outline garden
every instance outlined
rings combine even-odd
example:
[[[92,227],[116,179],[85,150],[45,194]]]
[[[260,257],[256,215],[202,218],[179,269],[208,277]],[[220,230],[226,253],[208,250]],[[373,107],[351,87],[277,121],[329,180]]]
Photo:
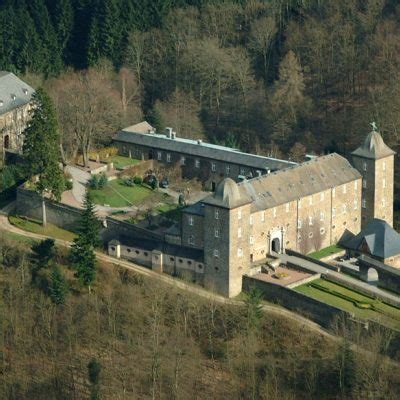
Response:
[[[297,291],[322,302],[352,313],[358,317],[372,320],[400,330],[400,308],[390,305],[379,300],[365,295],[333,282],[323,279],[319,279],[310,283],[296,287],[294,290]]]

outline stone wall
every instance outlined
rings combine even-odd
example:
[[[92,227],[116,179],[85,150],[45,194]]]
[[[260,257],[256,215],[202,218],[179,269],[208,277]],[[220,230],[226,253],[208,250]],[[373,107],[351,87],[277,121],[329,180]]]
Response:
[[[79,221],[81,213],[80,209],[56,202],[46,198],[46,212],[47,222],[48,222],[61,228],[72,231],[76,231],[79,226]],[[21,186],[17,188],[17,193],[16,212],[18,215],[25,216],[42,221],[43,216],[42,201],[41,196],[32,190],[27,190]]]
[[[288,288],[252,278],[248,276],[243,276],[243,291],[249,291],[250,288],[254,287],[262,293],[265,300],[278,304],[293,311],[297,312],[310,319],[315,321],[322,326],[326,328],[331,328],[336,319],[343,318],[343,317],[347,319],[353,316],[337,308],[318,301],[312,298]]]

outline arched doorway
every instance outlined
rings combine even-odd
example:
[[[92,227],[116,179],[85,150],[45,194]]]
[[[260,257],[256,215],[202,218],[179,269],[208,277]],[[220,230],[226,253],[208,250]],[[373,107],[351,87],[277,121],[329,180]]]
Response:
[[[10,139],[9,135],[5,135],[4,138],[4,149],[9,149],[10,147]]]
[[[274,238],[271,243],[271,251],[276,253],[280,253],[281,249],[280,243],[280,239],[278,238]]]
[[[371,268],[368,269],[367,274],[367,282],[372,285],[377,285],[379,280],[379,276],[377,271],[376,269],[371,267]]]

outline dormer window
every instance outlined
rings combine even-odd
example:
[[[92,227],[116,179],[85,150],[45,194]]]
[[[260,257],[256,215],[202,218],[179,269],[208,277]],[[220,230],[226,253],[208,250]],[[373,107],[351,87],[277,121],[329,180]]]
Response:
[[[11,94],[11,97],[14,102],[16,99],[16,95],[15,94]]]
[[[3,100],[0,100],[0,107],[4,106],[4,104]]]
[[[28,95],[28,91],[25,87],[23,90],[23,93],[26,95]]]

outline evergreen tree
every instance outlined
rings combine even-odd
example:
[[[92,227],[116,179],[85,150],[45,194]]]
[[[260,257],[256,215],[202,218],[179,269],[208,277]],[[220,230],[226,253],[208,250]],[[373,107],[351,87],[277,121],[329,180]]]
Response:
[[[68,285],[62,273],[61,272],[59,266],[55,265],[52,270],[48,289],[49,291],[49,295],[53,303],[59,305],[64,304],[68,291]]]
[[[50,98],[43,89],[39,88],[32,97],[33,106],[32,111],[33,114],[28,126],[25,130],[25,138],[23,148],[23,152],[27,169],[31,175],[38,175],[38,180],[36,186],[36,190],[42,195],[43,201],[43,224],[46,225],[46,214],[44,196],[45,192],[49,194],[52,199],[61,200],[61,195],[65,188],[65,183],[63,173],[59,166],[59,138],[58,127],[53,104]]]
[[[251,329],[259,327],[263,315],[262,306],[262,293],[254,287],[252,287],[247,294],[245,302],[246,307],[247,321],[248,328]]]
[[[31,248],[32,252],[30,259],[31,259],[31,267],[32,281],[35,282],[37,278],[39,271],[42,269],[48,268],[51,263],[53,263],[56,255],[55,243],[54,239],[45,239],[38,243],[33,244]]]
[[[92,359],[88,364],[88,376],[91,386],[91,400],[95,400],[100,399],[99,390],[99,383],[100,379],[101,365],[96,359]]]
[[[71,249],[71,261],[75,270],[75,275],[83,285],[88,286],[90,292],[92,283],[94,282],[96,275],[96,259],[94,251],[94,248],[100,244],[99,230],[100,226],[95,214],[94,206],[89,189],[86,192],[84,203],[84,208],[81,219],[78,237],[74,241],[74,243]]]

